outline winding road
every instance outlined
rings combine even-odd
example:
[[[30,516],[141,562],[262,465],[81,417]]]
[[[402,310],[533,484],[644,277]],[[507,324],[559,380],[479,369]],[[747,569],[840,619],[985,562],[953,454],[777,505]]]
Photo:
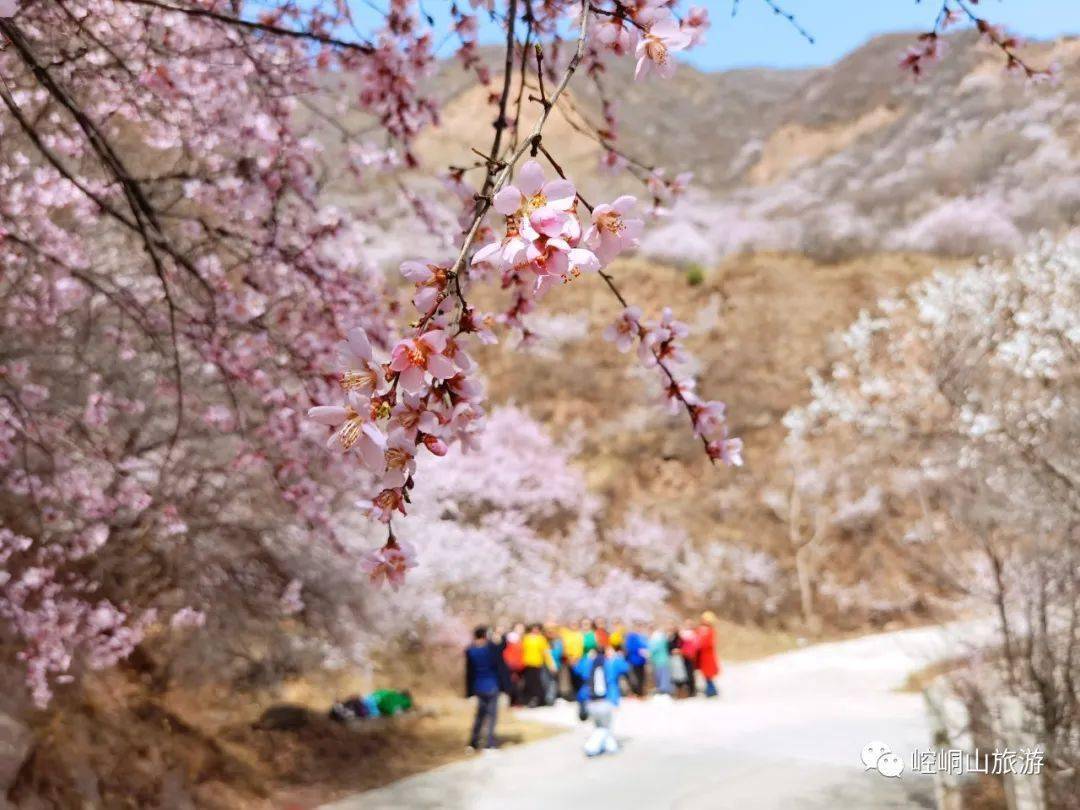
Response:
[[[931,778],[906,772],[899,778],[887,778],[862,766],[859,752],[869,741],[882,740],[909,763],[911,751],[929,748],[929,733],[921,695],[896,691],[909,674],[937,660],[958,655],[971,640],[988,632],[988,624],[970,622],[887,633],[820,645],[725,668],[720,699],[626,701],[618,712],[615,730],[624,747],[618,755],[586,760],[581,749],[589,728],[577,722],[575,706],[567,704],[530,711],[530,718],[571,726],[573,730],[533,744],[487,753],[327,805],[323,810],[527,810],[551,808],[558,810],[780,810],[883,810],[933,807]]]

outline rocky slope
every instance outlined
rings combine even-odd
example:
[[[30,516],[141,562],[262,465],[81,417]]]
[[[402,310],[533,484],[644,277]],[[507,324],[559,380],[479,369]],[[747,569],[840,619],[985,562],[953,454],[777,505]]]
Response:
[[[758,69],[709,74],[682,65],[671,82],[629,82],[626,61],[612,63],[603,80],[621,121],[620,147],[674,173],[690,170],[696,176],[693,190],[667,220],[652,227],[644,244],[646,253],[673,261],[712,263],[729,254],[757,250],[788,250],[833,259],[887,249],[969,255],[1016,251],[1027,234],[1040,229],[1062,230],[1076,224],[1080,213],[1080,42],[1074,38],[1024,46],[1031,64],[1057,66],[1058,80],[1035,86],[1003,71],[1001,53],[966,32],[949,37],[944,58],[918,83],[900,73],[896,60],[915,34],[879,36],[828,68],[793,71]],[[570,121],[599,120],[596,88],[583,80],[552,122],[547,142],[590,198],[603,198],[621,190],[644,195],[640,184],[628,177],[613,180],[598,173],[599,145],[573,131]],[[442,124],[420,140],[426,170],[438,170],[467,159],[469,146],[486,142],[492,117],[483,91],[459,92],[446,106]],[[437,86],[453,96],[453,69],[449,67]]]

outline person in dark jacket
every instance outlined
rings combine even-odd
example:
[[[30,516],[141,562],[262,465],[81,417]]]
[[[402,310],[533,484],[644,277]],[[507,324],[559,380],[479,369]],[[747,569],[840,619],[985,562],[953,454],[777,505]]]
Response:
[[[477,697],[477,708],[469,744],[472,749],[481,748],[481,735],[486,734],[485,747],[496,748],[495,730],[499,696],[500,692],[509,692],[510,686],[509,673],[498,646],[489,640],[487,627],[479,626],[474,631],[473,642],[465,649],[466,669],[466,698]]]

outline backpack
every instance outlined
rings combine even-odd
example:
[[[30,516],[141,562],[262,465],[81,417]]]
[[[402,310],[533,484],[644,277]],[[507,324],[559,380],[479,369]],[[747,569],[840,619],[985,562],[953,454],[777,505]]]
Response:
[[[591,694],[593,699],[600,699],[606,696],[608,687],[606,673],[604,665],[604,659],[598,656],[594,662],[590,678],[591,682],[590,688]]]

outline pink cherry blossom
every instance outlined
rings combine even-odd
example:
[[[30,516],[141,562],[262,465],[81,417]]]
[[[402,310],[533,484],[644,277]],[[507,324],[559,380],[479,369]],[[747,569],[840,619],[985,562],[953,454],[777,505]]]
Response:
[[[443,354],[447,347],[447,338],[444,331],[436,329],[427,332],[415,339],[405,339],[396,344],[392,352],[390,368],[399,373],[400,382],[405,391],[416,394],[426,388],[425,372],[430,373],[436,380],[446,380],[458,372],[452,361]]]
[[[648,188],[656,200],[663,203],[670,203],[686,192],[693,177],[693,172],[682,172],[670,181],[666,179],[666,174],[663,169],[655,169],[648,177],[646,183]]]
[[[690,377],[670,379],[664,390],[664,398],[670,413],[675,414],[681,409],[689,405],[692,414],[698,400],[695,390],[697,381]],[[656,364],[655,358],[652,365]]]
[[[423,444],[433,455],[441,457],[446,455],[449,449],[447,444],[440,438],[434,435],[425,435],[423,439]]]
[[[430,263],[414,261],[406,261],[399,266],[403,276],[416,285],[416,292],[413,297],[412,302],[419,312],[425,315],[430,313],[446,290],[448,279],[446,268]]]
[[[391,488],[396,488],[404,486],[409,478],[415,473],[416,467],[415,456],[416,442],[403,431],[395,431],[389,436],[384,453],[385,459],[385,473],[382,479],[384,485]]]
[[[527,241],[533,241],[541,235],[552,237],[560,236],[572,218],[570,212],[576,201],[576,192],[572,182],[562,179],[546,180],[540,164],[534,160],[528,160],[520,168],[515,185],[507,185],[494,196],[493,205],[496,211],[513,220],[514,225]]]
[[[558,281],[568,281],[584,272],[594,272],[600,268],[600,262],[592,251],[582,248],[573,248],[565,240],[554,238],[546,240],[541,248],[537,242],[530,246],[527,256],[535,269],[537,280],[535,291],[538,296],[543,294],[553,284]]]
[[[373,353],[368,336],[364,329],[358,327],[349,331],[346,341],[339,344],[338,351],[340,362],[347,368],[340,376],[339,381],[344,391],[355,391],[367,396],[383,392],[387,386],[383,368],[374,361]]]
[[[361,569],[367,573],[371,581],[376,585],[387,583],[396,591],[404,582],[407,571],[417,566],[415,549],[411,544],[391,538],[383,548],[365,555],[361,563]]]
[[[404,493],[400,488],[387,488],[380,491],[370,502],[367,507],[369,513],[374,520],[389,524],[395,512],[406,515]]]
[[[473,255],[472,261],[474,265],[492,261],[497,267],[509,267],[519,262],[524,256],[529,243],[520,233],[515,220],[513,226],[508,222],[507,230],[505,236],[482,247]]]
[[[373,422],[370,401],[364,398],[356,392],[349,392],[348,406],[315,406],[308,410],[308,418],[321,424],[338,427],[328,441],[328,446],[346,452],[355,449],[366,467],[371,471],[381,473],[385,467],[384,451],[386,444],[386,437]]]
[[[705,39],[705,33],[710,26],[707,9],[700,6],[696,6],[689,9],[683,21],[682,27],[690,36],[688,47],[691,47],[703,44]]]
[[[440,423],[437,411],[415,394],[406,393],[393,408],[391,412],[391,420],[409,439],[415,439],[418,431],[422,431],[426,434],[436,434],[440,429]]]
[[[619,351],[624,353],[630,351],[639,335],[641,327],[640,325],[642,313],[639,307],[633,306],[624,309],[614,323],[607,327],[603,334],[604,339],[615,344]]]
[[[592,224],[585,234],[584,239],[603,265],[609,264],[619,253],[635,248],[644,227],[644,222],[639,219],[629,219],[625,217],[633,208],[637,199],[628,195],[619,197],[610,204],[600,204],[595,207],[592,214]]]
[[[670,78],[674,73],[676,65],[671,56],[672,52],[683,50],[691,44],[691,35],[680,28],[679,23],[668,12],[655,17],[636,47],[637,63],[635,74],[636,79],[646,78],[653,70],[663,78]]]
[[[724,428],[725,420],[725,405],[721,402],[710,401],[696,406],[692,409],[695,431],[699,436],[710,438],[718,433]]]
[[[600,47],[610,51],[617,56],[622,56],[633,52],[638,43],[639,35],[636,26],[624,17],[615,15],[611,16],[600,16],[593,25],[593,42]]]

